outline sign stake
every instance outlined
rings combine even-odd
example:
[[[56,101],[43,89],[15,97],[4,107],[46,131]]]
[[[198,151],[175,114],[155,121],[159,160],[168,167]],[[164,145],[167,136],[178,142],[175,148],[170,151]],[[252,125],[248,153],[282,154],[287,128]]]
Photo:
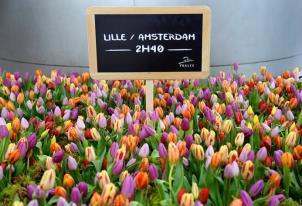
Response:
[[[149,113],[154,110],[153,105],[153,94],[154,96],[153,88],[154,90],[153,80],[146,80],[146,95],[145,93],[146,97],[146,112]]]

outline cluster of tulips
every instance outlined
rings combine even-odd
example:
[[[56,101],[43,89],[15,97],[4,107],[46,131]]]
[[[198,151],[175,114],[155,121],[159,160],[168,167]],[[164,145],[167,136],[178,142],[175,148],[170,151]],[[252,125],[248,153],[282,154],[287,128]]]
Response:
[[[73,73],[66,75],[54,69],[49,76],[37,70],[34,75],[14,73],[1,71],[0,88],[0,204],[18,206],[59,205],[57,206],[78,205],[102,206],[107,205],[121,206],[134,205],[179,205],[183,206],[222,205],[240,206],[265,205],[273,206],[282,205],[302,205],[302,106],[302,84],[299,80],[299,69],[274,77],[265,67],[261,67],[259,74],[248,78],[238,73],[238,65],[234,64],[231,74],[221,73],[206,80],[154,81],[154,110],[148,114],[145,110],[145,88],[144,81],[103,81],[93,80],[87,72],[80,74]]]

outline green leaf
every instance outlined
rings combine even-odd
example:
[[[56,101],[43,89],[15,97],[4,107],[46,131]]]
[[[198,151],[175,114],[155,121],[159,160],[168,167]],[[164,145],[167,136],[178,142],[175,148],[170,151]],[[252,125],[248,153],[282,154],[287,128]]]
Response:
[[[184,171],[182,163],[178,163],[176,167],[175,168],[175,172],[173,176],[174,180],[173,185],[173,189],[176,194],[181,188],[183,184]]]
[[[0,140],[0,161],[1,163],[4,159],[4,155],[5,157],[6,150],[10,142],[10,139],[8,138],[2,138],[4,139]]]

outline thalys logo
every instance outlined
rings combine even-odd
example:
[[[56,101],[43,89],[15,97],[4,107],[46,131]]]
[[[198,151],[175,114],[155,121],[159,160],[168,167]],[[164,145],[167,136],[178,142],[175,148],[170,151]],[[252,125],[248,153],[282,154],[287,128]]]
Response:
[[[182,61],[178,63],[180,68],[193,68],[194,66],[194,62],[193,64],[194,60],[190,59],[190,58],[186,56],[184,57],[183,57]]]

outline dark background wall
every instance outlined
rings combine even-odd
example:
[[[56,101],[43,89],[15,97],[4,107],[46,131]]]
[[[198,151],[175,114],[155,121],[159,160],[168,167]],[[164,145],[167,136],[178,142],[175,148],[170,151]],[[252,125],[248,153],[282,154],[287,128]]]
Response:
[[[79,0],[0,0],[0,66],[7,70],[16,71],[34,71],[37,67],[47,71],[53,68],[59,68],[67,72],[75,70],[80,71],[88,70],[86,23],[85,11],[87,7],[92,5],[103,6],[173,6],[196,5],[207,5],[212,8],[211,72],[215,73],[221,70],[229,69],[229,65],[235,62],[241,63],[241,71],[248,75],[257,71],[260,65],[266,65],[277,74],[286,69],[291,69],[297,66],[302,66],[302,0],[255,0],[251,1],[233,0],[156,0],[87,0],[83,1]]]

